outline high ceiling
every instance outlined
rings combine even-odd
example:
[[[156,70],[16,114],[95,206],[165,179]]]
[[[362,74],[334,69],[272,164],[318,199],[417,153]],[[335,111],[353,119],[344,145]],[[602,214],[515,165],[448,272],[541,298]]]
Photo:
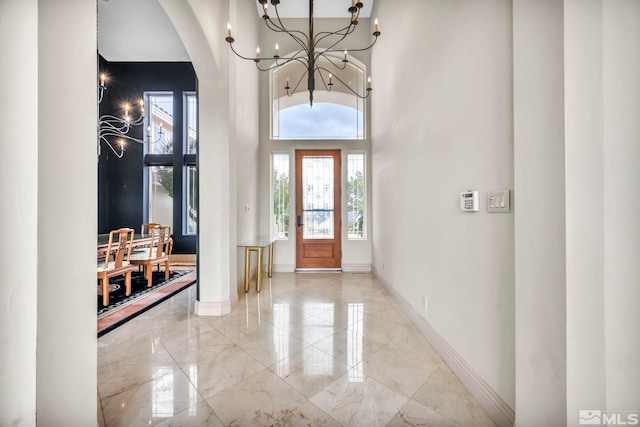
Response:
[[[98,0],[98,51],[107,61],[126,62],[155,62],[191,61],[177,33],[169,19],[157,0]]]
[[[108,61],[128,62],[173,61],[191,61],[175,29],[157,0],[98,0],[98,51]],[[314,0],[314,17],[319,18],[327,18],[348,17],[349,0]],[[308,2],[303,0],[282,0],[278,7],[281,18],[308,18]],[[364,4],[360,17],[365,18],[370,17],[373,0],[362,0]],[[262,17],[262,8],[256,0],[257,14]]]
[[[314,17],[319,18],[344,18],[349,17],[348,9],[351,5],[350,0],[314,0]],[[281,18],[308,18],[309,14],[309,2],[302,0],[282,0],[278,7],[278,11]],[[360,18],[370,18],[371,12],[374,0],[361,0],[364,5],[360,14]],[[256,1],[257,10],[260,18],[263,14],[262,6]],[[269,10],[273,9],[269,1]]]

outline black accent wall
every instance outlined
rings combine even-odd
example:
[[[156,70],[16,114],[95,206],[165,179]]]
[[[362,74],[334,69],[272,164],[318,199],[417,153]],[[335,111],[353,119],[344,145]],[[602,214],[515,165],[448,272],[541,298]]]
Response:
[[[110,114],[121,117],[123,102],[135,103],[142,98],[145,91],[172,91],[174,95],[174,141],[182,141],[183,106],[183,92],[195,92],[197,88],[197,78],[191,63],[181,62],[164,63],[110,62],[99,56],[99,72],[107,75],[107,89],[102,102],[99,107],[99,115]],[[119,159],[105,143],[100,141],[100,155],[98,159],[98,233],[107,233],[111,230],[122,227],[130,227],[139,232],[141,224],[145,221],[144,170],[144,146],[131,141],[126,145],[124,156]],[[183,190],[181,183],[182,169],[174,168],[174,222],[172,229],[174,244],[173,253],[196,253],[196,236],[183,236],[182,231],[182,204],[177,201],[182,200]],[[133,136],[142,139],[145,126],[141,125],[129,133]],[[181,150],[174,150],[174,166],[183,164]]]

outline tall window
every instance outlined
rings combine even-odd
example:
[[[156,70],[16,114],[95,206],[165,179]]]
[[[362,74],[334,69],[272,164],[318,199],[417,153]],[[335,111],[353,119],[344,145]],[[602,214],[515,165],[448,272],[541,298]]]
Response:
[[[273,202],[274,229],[275,235],[278,239],[289,239],[289,190],[290,186],[289,175],[289,153],[274,153],[272,159],[272,180]]]
[[[186,199],[183,205],[183,211],[185,234],[189,235],[193,235],[197,233],[198,205],[198,177],[195,156],[197,152],[197,119],[198,115],[197,104],[197,96],[193,93],[187,93],[184,95],[185,117],[185,124],[184,128],[185,134],[184,138],[185,144],[184,150],[185,154],[184,159],[186,194]]]
[[[272,139],[291,140],[364,139],[364,100],[356,96],[337,80],[345,82],[351,90],[364,94],[365,83],[364,76],[364,67],[359,65],[356,60],[352,58],[343,70],[334,70],[333,84],[329,87],[328,72],[315,73],[315,85],[313,107],[310,106],[306,72],[304,65],[296,61],[275,69],[271,72],[272,94],[271,115],[272,119],[271,132]],[[328,71],[335,68],[327,59],[320,57],[317,62],[317,66]],[[336,58],[334,62],[342,64],[342,58]],[[290,86],[289,94],[284,88]]]
[[[352,240],[365,239],[365,188],[365,157],[364,153],[349,153],[347,157],[347,172],[348,176],[347,183],[347,211],[348,239]]]
[[[196,162],[197,144],[197,95],[192,92],[175,93],[171,92],[145,92],[146,132],[148,141],[145,145],[144,163],[145,167],[145,192],[147,196],[147,203],[144,220],[171,226],[173,235],[187,236],[197,234],[197,217],[198,186]]]
[[[149,142],[146,146],[147,179],[148,195],[148,221],[173,226],[174,173],[172,156],[173,150],[173,134],[174,122],[173,93],[169,92],[145,94],[148,125],[147,130]]]

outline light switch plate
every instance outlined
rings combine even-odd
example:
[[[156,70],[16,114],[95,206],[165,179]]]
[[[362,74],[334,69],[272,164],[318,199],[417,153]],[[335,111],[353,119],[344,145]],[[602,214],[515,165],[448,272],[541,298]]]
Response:
[[[487,211],[490,213],[510,213],[510,190],[506,189],[504,190],[489,191],[487,194]]]

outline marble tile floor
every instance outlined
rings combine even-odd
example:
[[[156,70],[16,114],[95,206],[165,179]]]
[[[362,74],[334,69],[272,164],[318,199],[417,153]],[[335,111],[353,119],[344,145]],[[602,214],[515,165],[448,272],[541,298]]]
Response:
[[[195,286],[191,287],[98,339],[98,419],[101,426],[400,426],[494,426],[493,422],[376,280],[368,274],[332,273],[274,273],[272,279],[265,279],[262,292],[257,294],[254,288],[240,296],[239,303],[228,316],[200,317],[194,314]]]

